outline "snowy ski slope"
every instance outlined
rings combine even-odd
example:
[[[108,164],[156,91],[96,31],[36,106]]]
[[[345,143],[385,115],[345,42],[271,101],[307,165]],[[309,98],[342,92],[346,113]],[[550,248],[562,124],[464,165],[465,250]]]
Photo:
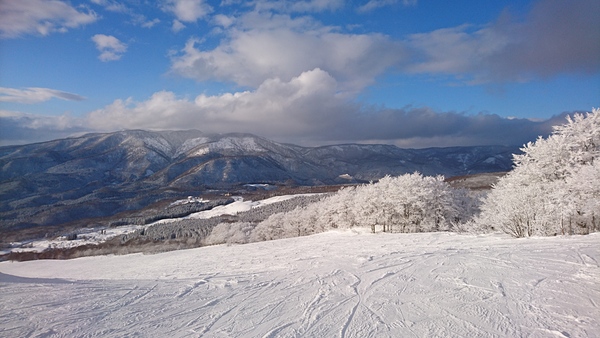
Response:
[[[233,246],[216,246],[151,255],[103,256],[61,261],[0,262],[0,337],[11,337],[371,337],[600,337],[600,233],[584,236],[515,239],[502,235],[466,235],[447,233],[391,234],[350,231],[334,231],[306,237]]]

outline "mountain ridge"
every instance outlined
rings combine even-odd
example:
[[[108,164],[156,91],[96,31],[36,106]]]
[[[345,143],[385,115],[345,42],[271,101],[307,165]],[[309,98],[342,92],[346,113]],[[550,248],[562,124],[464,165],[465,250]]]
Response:
[[[5,201],[0,207],[0,229],[59,224],[83,218],[108,216],[121,211],[138,209],[161,200],[205,193],[214,189],[231,190],[247,184],[259,183],[308,186],[367,182],[376,180],[386,175],[398,175],[418,171],[426,175],[438,175],[453,176],[486,172],[509,171],[512,166],[512,154],[520,151],[518,147],[490,146],[408,149],[382,144],[374,145],[346,144],[312,147],[280,143],[247,133],[211,134],[195,130],[165,131],[128,130],[110,133],[97,133],[32,144],[0,147],[0,200]]]

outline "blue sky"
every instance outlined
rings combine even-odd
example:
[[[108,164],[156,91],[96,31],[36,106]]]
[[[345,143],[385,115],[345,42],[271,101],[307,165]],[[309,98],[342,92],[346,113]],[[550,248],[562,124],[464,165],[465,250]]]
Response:
[[[564,121],[564,114],[600,107],[600,2],[593,0],[498,1],[334,0],[287,1],[119,0],[61,1],[24,0],[0,2],[0,145],[41,141],[88,132],[100,132],[127,129],[197,129],[208,132],[248,132],[279,141],[310,145],[341,143],[386,143],[409,147],[497,144],[521,144],[551,132],[551,126]]]

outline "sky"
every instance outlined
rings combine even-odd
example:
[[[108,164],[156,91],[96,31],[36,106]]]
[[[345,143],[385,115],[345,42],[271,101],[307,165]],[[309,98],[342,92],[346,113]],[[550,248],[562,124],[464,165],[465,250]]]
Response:
[[[207,1],[203,0],[100,0],[78,1],[40,0],[0,0],[0,145],[31,143],[92,132],[106,132],[130,129],[165,130],[197,129],[209,133],[244,132],[279,141],[309,146],[342,143],[385,143],[409,148],[495,144],[520,145],[550,133],[553,125],[564,123],[566,114],[589,111],[600,106],[600,4],[597,0],[488,1],[404,0],[306,0]]]

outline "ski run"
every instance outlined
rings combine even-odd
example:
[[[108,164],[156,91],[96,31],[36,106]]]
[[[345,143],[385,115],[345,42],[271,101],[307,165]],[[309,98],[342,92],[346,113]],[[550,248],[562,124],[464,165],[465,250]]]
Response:
[[[515,239],[503,234],[472,235],[440,232],[409,234],[370,233],[363,229],[323,232],[317,235],[240,245],[219,245],[150,255],[100,256],[61,261],[0,262],[0,336],[7,337],[571,337],[600,337],[600,233],[581,236],[536,237]]]

